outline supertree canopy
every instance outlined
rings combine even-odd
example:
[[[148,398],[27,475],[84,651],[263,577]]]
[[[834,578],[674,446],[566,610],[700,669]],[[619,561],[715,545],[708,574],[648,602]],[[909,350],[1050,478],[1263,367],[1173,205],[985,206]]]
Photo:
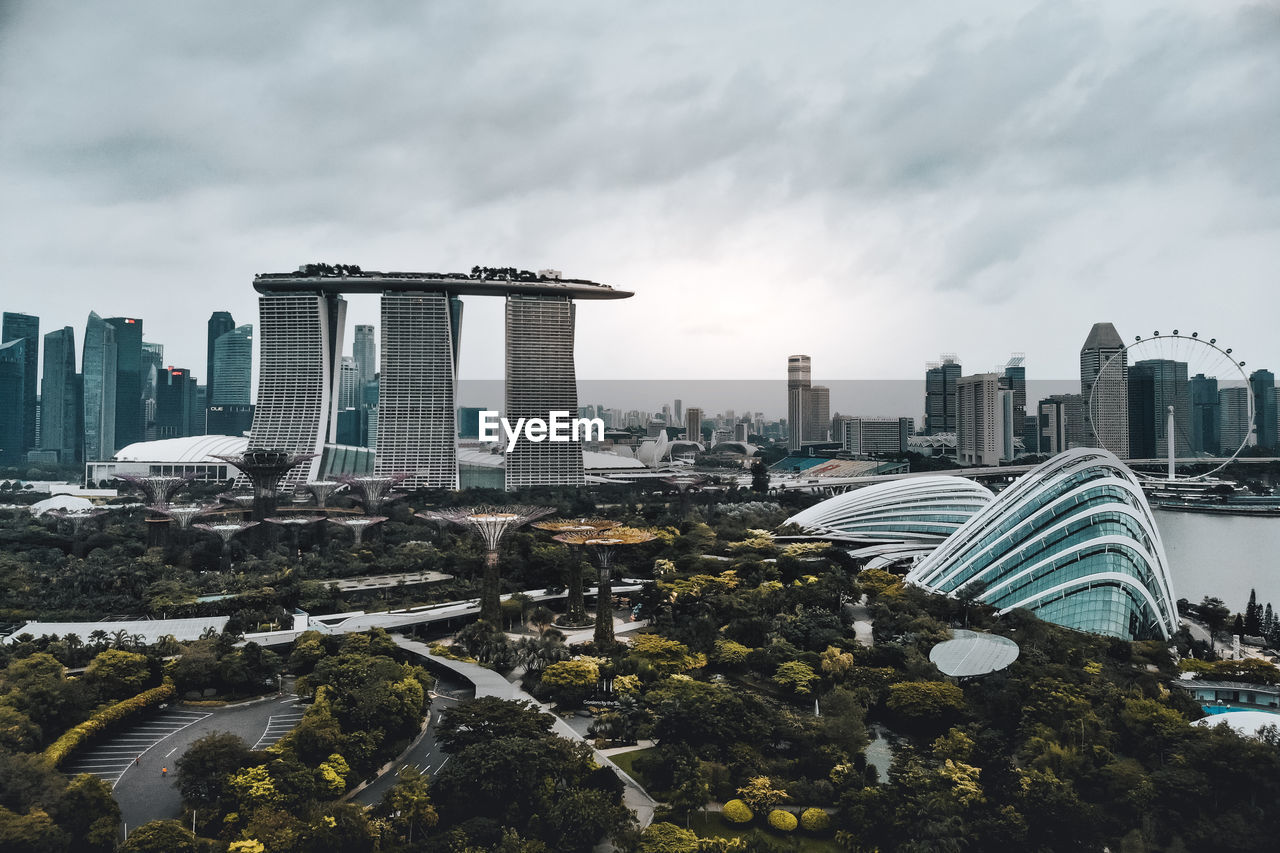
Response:
[[[363,531],[372,526],[384,522],[388,518],[381,516],[352,516],[348,517],[329,517],[327,521],[346,527],[351,530],[354,538],[353,544],[358,547],[362,543]]]
[[[509,505],[505,506],[479,506],[447,509],[418,513],[419,518],[436,521],[444,521],[469,527],[479,533],[486,546],[486,560],[481,599],[480,617],[494,626],[501,624],[500,596],[500,578],[498,570],[498,551],[502,540],[508,532],[552,513],[554,508],[542,506]]]
[[[144,493],[148,505],[152,508],[167,506],[179,489],[195,478],[195,474],[175,475],[156,475],[118,474],[117,478],[138,488]]]
[[[390,490],[411,475],[408,473],[397,473],[385,475],[346,475],[338,477],[338,481],[349,486],[356,494],[366,513],[374,516],[389,498]]]
[[[325,516],[321,515],[299,515],[275,516],[265,519],[266,522],[283,527],[289,535],[291,553],[296,553],[298,549],[298,534],[302,528],[316,523],[325,520]]]
[[[577,519],[554,519],[535,522],[532,527],[555,534],[570,533],[596,533],[618,527],[622,522],[597,518],[581,518]],[[568,626],[578,626],[587,624],[582,577],[579,565],[576,561],[567,573],[567,593],[566,612],[562,623]]]
[[[213,455],[240,470],[251,482],[254,495],[254,520],[261,521],[273,514],[280,481],[288,471],[305,461],[316,457],[315,453],[295,453],[279,449],[249,449],[238,455]]]
[[[257,525],[258,521],[247,521],[239,519],[222,519],[213,523],[207,524],[203,523],[192,525],[197,529],[212,533],[220,537],[223,541],[222,558],[222,570],[230,569],[231,539],[244,530]]]
[[[210,507],[203,505],[186,505],[184,506],[152,506],[148,509],[167,516],[177,523],[179,530],[188,529],[195,518],[208,511]]]
[[[657,536],[650,530],[621,526],[599,531],[582,531],[562,533],[554,537],[556,541],[570,545],[585,547],[592,553],[599,571],[599,586],[597,592],[596,619],[594,641],[598,644],[610,644],[614,639],[612,609],[611,570],[616,549],[622,546],[642,544],[654,540]]]
[[[326,509],[328,500],[331,494],[344,487],[344,484],[336,481],[311,481],[306,484],[306,488],[313,496],[319,509]]]

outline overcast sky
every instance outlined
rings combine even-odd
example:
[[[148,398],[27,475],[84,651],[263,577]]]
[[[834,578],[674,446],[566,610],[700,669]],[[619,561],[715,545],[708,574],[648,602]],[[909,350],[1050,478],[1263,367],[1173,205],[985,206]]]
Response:
[[[379,269],[454,271],[477,264],[551,268],[637,292],[631,301],[579,304],[578,373],[587,378],[783,378],[788,353],[810,353],[816,379],[919,378],[925,362],[954,351],[973,373],[1023,350],[1031,377],[1077,376],[1079,347],[1094,320],[1112,320],[1125,337],[1178,326],[1218,337],[1254,366],[1280,366],[1280,5],[1222,0],[1103,3],[589,2],[320,3],[0,2],[0,309],[39,314],[43,332],[70,323],[81,343],[87,311],[144,318],[146,339],[165,344],[168,362],[204,374],[206,318],[218,308],[257,324],[252,275],[321,260]],[[502,375],[501,302],[469,298],[463,330],[463,377]],[[350,322],[377,322],[376,297],[352,297]]]

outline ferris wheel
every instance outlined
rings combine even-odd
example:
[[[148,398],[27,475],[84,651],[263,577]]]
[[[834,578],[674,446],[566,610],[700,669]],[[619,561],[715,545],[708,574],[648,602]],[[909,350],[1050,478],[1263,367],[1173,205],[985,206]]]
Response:
[[[1196,331],[1185,335],[1176,329],[1171,333],[1154,332],[1146,337],[1140,335],[1113,352],[1099,370],[1089,390],[1086,414],[1096,444],[1129,461],[1166,461],[1165,479],[1203,480],[1211,477],[1233,462],[1249,442],[1253,426],[1254,399],[1243,361],[1238,360],[1231,349],[1220,346],[1215,338],[1202,339]],[[1176,477],[1175,461],[1203,459],[1214,467],[1199,474]]]

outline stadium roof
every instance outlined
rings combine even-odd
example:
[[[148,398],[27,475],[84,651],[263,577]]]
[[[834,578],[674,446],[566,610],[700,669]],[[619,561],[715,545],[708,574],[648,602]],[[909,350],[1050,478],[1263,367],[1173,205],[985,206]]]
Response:
[[[953,639],[934,645],[929,654],[930,660],[946,675],[958,678],[966,678],[986,675],[1006,668],[1016,660],[1020,651],[1018,645],[1013,641],[1001,636],[958,629],[953,629]]]
[[[234,455],[242,453],[248,448],[248,438],[243,436],[202,435],[133,443],[124,447],[115,454],[113,461],[130,462],[200,463],[218,464],[222,461],[214,458],[214,454]]]

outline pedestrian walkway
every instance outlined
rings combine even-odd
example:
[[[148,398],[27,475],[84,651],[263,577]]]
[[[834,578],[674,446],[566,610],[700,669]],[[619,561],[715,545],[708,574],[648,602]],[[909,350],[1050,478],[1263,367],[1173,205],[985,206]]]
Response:
[[[171,736],[209,717],[211,713],[174,709],[166,709],[135,724],[93,747],[79,753],[61,769],[69,775],[88,773],[106,781],[114,788],[126,771],[152,748]]]

